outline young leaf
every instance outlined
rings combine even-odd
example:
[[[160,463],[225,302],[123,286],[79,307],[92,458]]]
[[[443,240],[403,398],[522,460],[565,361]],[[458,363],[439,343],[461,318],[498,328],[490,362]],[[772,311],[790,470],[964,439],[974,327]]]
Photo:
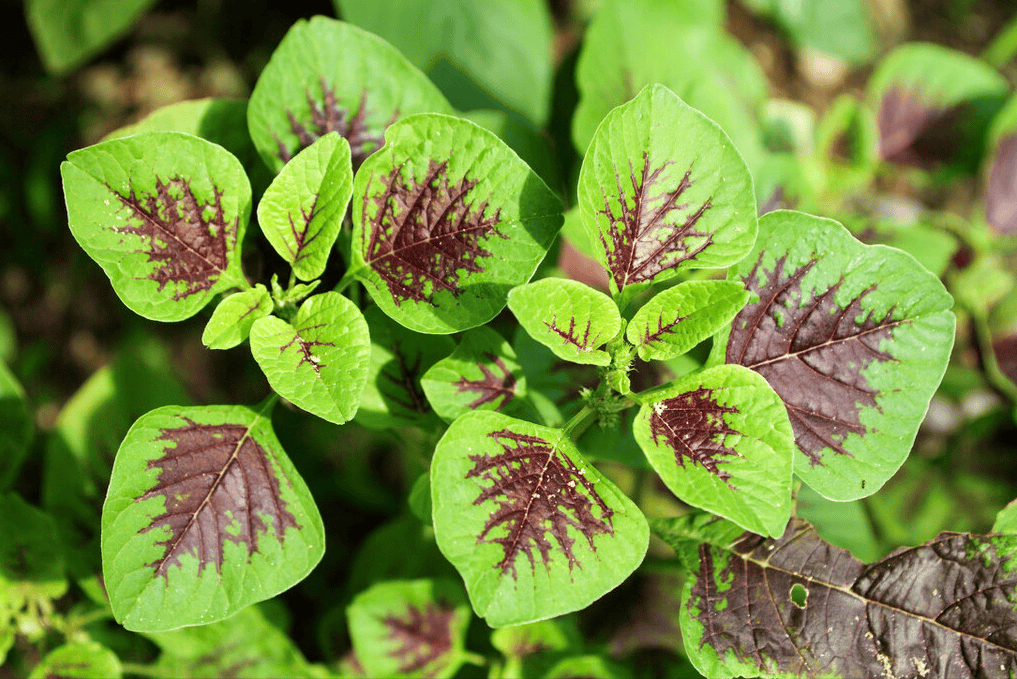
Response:
[[[202,343],[210,349],[231,349],[246,340],[255,321],[270,314],[273,309],[273,301],[267,289],[258,283],[254,288],[233,294],[225,298],[217,305],[205,327],[202,336]]]
[[[791,211],[776,211],[761,218],[757,249],[728,274],[760,299],[746,306],[716,339],[710,361],[740,364],[762,374],[785,403],[800,453],[795,458],[795,472],[816,491],[831,499],[845,501],[875,493],[906,459],[930,400],[943,375],[954,339],[952,300],[940,281],[905,253],[882,245],[866,246],[856,240],[837,222]]]
[[[437,362],[421,377],[421,384],[428,400],[439,415],[449,423],[463,413],[478,409],[493,410],[509,414],[519,410],[526,395],[526,381],[512,348],[496,331],[482,326],[466,332],[452,355]]]
[[[452,113],[451,107],[435,86],[388,43],[352,25],[321,16],[308,20],[299,20],[290,28],[261,74],[252,93],[248,110],[248,124],[252,138],[267,165],[277,172],[301,150],[320,137],[334,130],[349,141],[354,172],[365,159],[382,145],[385,128],[400,117],[422,112]]]
[[[638,351],[639,356],[644,360],[665,360],[682,355],[729,323],[752,296],[734,281],[703,281],[688,281],[657,294],[638,311],[627,325],[626,338]]]
[[[678,381],[661,392],[652,403],[644,403],[634,425],[636,439],[666,486],[685,502],[725,517],[753,532],[776,536],[782,534],[791,515],[792,504],[791,489],[794,440],[783,404],[763,378],[740,366],[727,365],[711,368]]]
[[[2,361],[0,361],[0,433],[0,492],[8,488],[15,479],[27,452],[33,436],[33,426],[25,396],[24,390]]]
[[[902,548],[868,566],[841,549],[823,542],[805,521],[793,520],[779,539],[765,539],[720,520],[686,517],[656,521],[653,529],[673,546],[690,573],[684,588],[680,623],[687,653],[699,671],[708,677],[892,677],[1005,677],[1017,672],[1017,643],[1012,632],[1017,626],[1017,615],[1010,594],[1017,585],[1017,541],[1012,537],[945,533],[923,545]]]
[[[336,133],[328,133],[299,153],[282,170],[265,192],[257,208],[258,221],[265,236],[279,255],[292,266],[293,272],[300,280],[309,281],[319,277],[325,270],[327,260],[339,232],[352,192],[353,178],[348,141]]]
[[[385,677],[424,677],[445,678],[452,677],[464,662],[466,628],[470,618],[470,610],[459,585],[447,580],[384,581],[359,594],[347,609],[351,641],[355,652],[368,676]]]
[[[175,321],[192,316],[217,294],[234,287],[249,288],[241,270],[239,249],[251,210],[251,187],[239,161],[218,145],[177,132],[153,132],[105,142],[73,152],[61,166],[70,230],[80,245],[105,271],[122,302],[136,313],[152,320]]]
[[[576,363],[606,366],[611,362],[611,354],[598,348],[619,334],[622,320],[616,304],[607,296],[580,282],[566,279],[548,278],[517,287],[510,291],[507,304],[522,326],[532,337],[546,346],[558,357]]]
[[[986,219],[992,228],[998,233],[1004,235],[1017,234],[1017,183],[1014,179],[1017,174],[1017,97],[1013,97],[994,119],[985,189]]]
[[[667,88],[656,84],[645,88],[634,99],[609,113],[594,135],[580,172],[578,198],[585,227],[602,246],[597,254],[609,274],[614,294],[629,285],[663,281],[690,267],[718,268],[738,262],[751,248],[756,235],[756,205],[748,169],[724,132],[714,123],[684,103]]]
[[[26,502],[16,493],[0,494],[0,524],[6,528],[0,534],[0,593],[16,596],[13,585],[31,585],[48,598],[58,598],[67,591],[64,554],[53,516]],[[17,604],[15,600],[2,603]]]
[[[324,550],[323,522],[306,486],[277,441],[264,406],[257,410],[245,406],[164,407],[142,415],[129,431],[117,454],[102,515],[102,550],[104,579],[115,619],[132,631],[159,631],[222,620],[251,604],[273,596],[301,580],[319,562]]]
[[[330,422],[342,424],[352,419],[357,411],[368,376],[370,341],[367,323],[354,303],[336,292],[327,292],[310,297],[302,304],[291,323],[271,315],[257,320],[250,330],[251,351],[274,390],[297,406]]]
[[[94,641],[73,641],[60,646],[51,651],[36,665],[28,676],[28,679],[118,679],[123,675],[120,660],[112,650]]]
[[[641,563],[649,542],[646,519],[633,502],[583,459],[562,431],[525,422],[489,411],[475,411],[457,418],[439,442],[430,466],[434,527],[438,546],[464,579],[474,610],[494,628],[539,620],[581,609],[620,584]]]
[[[435,114],[419,114],[389,127],[384,148],[367,160],[355,178],[353,208],[353,260],[351,267],[384,312],[403,325],[419,332],[446,333],[471,328],[489,321],[504,307],[509,289],[528,280],[545,255],[562,221],[560,201],[508,146],[495,135],[466,120]]]

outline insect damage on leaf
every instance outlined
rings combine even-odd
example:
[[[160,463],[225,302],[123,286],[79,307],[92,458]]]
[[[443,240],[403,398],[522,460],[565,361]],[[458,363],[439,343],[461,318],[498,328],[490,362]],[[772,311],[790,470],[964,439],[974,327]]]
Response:
[[[533,570],[536,566],[535,550],[539,552],[543,563],[550,572],[552,544],[545,534],[550,534],[567,560],[570,571],[580,565],[573,551],[574,538],[569,535],[569,530],[581,532],[592,550],[596,551],[593,539],[598,534],[613,535],[612,518],[614,513],[601,498],[594,485],[573,462],[542,438],[501,429],[487,434],[502,446],[503,452],[492,455],[469,455],[474,465],[465,478],[479,478],[486,483],[473,504],[478,505],[491,501],[497,505],[486,521],[477,543],[494,543],[503,547],[504,557],[494,566],[503,573],[511,572],[517,578],[516,561],[521,552],[525,554]]]
[[[408,606],[406,614],[400,618],[394,615],[385,616],[382,621],[389,629],[388,638],[395,640],[399,643],[399,647],[389,652],[390,656],[399,659],[399,672],[404,673],[418,672],[427,668],[452,650],[452,625],[455,615],[455,608],[440,600],[437,605],[429,602],[421,608],[412,605]],[[437,673],[433,671],[427,673],[428,677]]]
[[[257,551],[259,538],[271,530],[281,539],[287,527],[300,527],[282,499],[278,480],[263,448],[250,434],[250,429],[241,425],[202,425],[184,416],[184,426],[164,429],[157,440],[169,442],[161,456],[149,462],[148,467],[160,470],[156,484],[137,501],[161,496],[166,501],[162,513],[154,517],[145,531],[169,528],[169,537],[156,543],[165,546],[165,554],[149,565],[155,568],[155,574],[167,577],[170,565],[180,565],[180,557],[189,553],[199,559],[198,573],[211,563],[219,570],[223,564],[225,540],[245,544],[250,553]]]
[[[632,201],[626,200],[621,175],[617,176],[618,195],[623,197],[618,206],[612,207],[611,199],[605,195],[605,207],[600,212],[610,220],[610,247],[601,233],[600,238],[607,253],[608,265],[615,284],[619,290],[627,285],[652,280],[655,275],[693,258],[711,244],[713,235],[695,230],[695,225],[711,206],[710,198],[688,214],[689,204],[679,202],[683,193],[693,185],[691,166],[673,190],[661,186],[659,193],[654,193],[662,173],[673,161],[667,161],[651,171],[648,154],[644,150],[642,171],[638,173],[630,166]]]
[[[135,235],[148,240],[148,258],[156,266],[147,278],[157,282],[160,292],[168,283],[180,284],[172,298],[178,300],[202,291],[209,290],[228,267],[228,253],[236,243],[238,220],[227,223],[222,203],[222,191],[214,189],[214,202],[201,204],[186,179],[175,177],[165,182],[157,177],[155,194],[139,197],[133,189],[127,197],[116,194],[129,213],[128,225],[115,228],[117,232]]]
[[[1017,233],[1017,186],[1014,179],[1017,174],[1017,134],[1012,134],[1005,137],[998,143],[986,189],[986,219],[996,232],[1007,235]]]
[[[300,121],[288,108],[286,113],[289,120],[292,133],[298,137],[299,147],[291,152],[277,136],[278,157],[286,163],[302,149],[306,148],[319,138],[334,131],[346,138],[350,145],[352,165],[354,173],[367,157],[383,145],[384,141],[382,134],[372,132],[366,124],[367,108],[367,90],[362,91],[358,109],[355,115],[349,117],[349,110],[339,104],[334,90],[322,76],[320,80],[322,99],[320,106],[317,99],[308,91],[306,96],[310,109],[311,121]],[[398,112],[394,111],[389,124],[397,118]]]
[[[463,376],[453,385],[458,387],[458,393],[478,393],[478,398],[466,405],[472,409],[476,409],[488,403],[493,403],[501,398],[501,402],[496,405],[494,410],[500,410],[510,402],[516,394],[516,379],[500,357],[492,353],[485,352],[484,356],[501,371],[501,376],[497,376],[485,363],[475,363],[484,376],[478,380],[468,380]]]
[[[487,200],[475,205],[467,201],[469,193],[479,182],[465,178],[451,184],[447,174],[447,161],[440,163],[431,159],[423,182],[407,182],[402,175],[403,165],[396,166],[386,178],[387,188],[376,197],[379,210],[373,221],[366,217],[367,202],[363,224],[370,224],[370,237],[366,261],[388,284],[396,306],[406,299],[432,303],[435,291],[444,290],[456,296],[460,295],[459,279],[462,272],[475,273],[483,271],[478,260],[492,254],[479,245],[481,240],[491,235],[506,238],[498,230],[501,208],[486,216]]]
[[[861,373],[873,362],[893,361],[893,357],[879,348],[880,341],[892,339],[891,329],[902,322],[892,320],[892,308],[880,319],[864,311],[861,302],[875,287],[862,291],[846,307],[840,308],[834,299],[844,279],[822,292],[817,290],[811,299],[802,299],[801,281],[817,262],[812,260],[789,274],[784,273],[785,258],[779,258],[763,282],[758,274],[763,255],[761,254],[747,279],[747,289],[759,295],[759,301],[745,306],[734,320],[726,353],[726,361],[748,367],[763,376],[783,401],[787,409],[797,445],[813,465],[821,463],[820,452],[829,447],[839,454],[850,455],[843,444],[850,434],[864,436],[867,430],[860,420],[860,410],[876,406],[876,392]]]
[[[655,405],[650,418],[650,429],[654,442],[659,445],[662,438],[674,452],[676,461],[684,470],[686,458],[725,481],[730,478],[730,474],[719,467],[725,457],[740,456],[739,452],[723,444],[725,436],[739,434],[723,420],[723,413],[738,413],[737,408],[720,405],[714,398],[712,389],[701,388],[661,401]]]

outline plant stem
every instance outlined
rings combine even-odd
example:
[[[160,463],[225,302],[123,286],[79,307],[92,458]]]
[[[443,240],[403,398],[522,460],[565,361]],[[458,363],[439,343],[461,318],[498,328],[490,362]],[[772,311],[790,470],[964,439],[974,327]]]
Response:
[[[566,423],[562,430],[564,436],[577,440],[586,430],[596,417],[596,411],[588,405],[584,405],[582,409]]]
[[[1003,373],[999,366],[992,341],[991,332],[987,318],[983,313],[972,312],[971,316],[975,328],[975,332],[986,376],[992,386],[1012,400],[1017,402],[1017,385],[1012,382],[1008,376]]]
[[[341,293],[356,280],[356,273],[360,270],[348,269],[333,290],[336,292]]]

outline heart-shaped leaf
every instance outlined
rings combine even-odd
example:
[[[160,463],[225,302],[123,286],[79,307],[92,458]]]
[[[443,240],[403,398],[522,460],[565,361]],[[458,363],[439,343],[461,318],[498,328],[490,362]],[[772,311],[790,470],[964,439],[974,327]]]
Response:
[[[320,137],[335,131],[347,139],[351,148],[353,169],[358,169],[364,159],[382,145],[385,128],[400,117],[427,111],[451,113],[451,108],[438,89],[394,48],[383,40],[352,25],[320,15],[308,20],[299,20],[290,28],[260,75],[251,96],[248,112],[248,125],[252,139],[268,166],[277,171],[301,150]]]
[[[339,233],[352,192],[353,178],[348,141],[336,133],[329,133],[296,155],[282,170],[265,192],[257,208],[258,221],[262,231],[277,253],[292,266],[293,273],[301,280],[310,281],[324,273],[328,257]]]
[[[324,550],[324,526],[310,493],[273,434],[266,405],[256,410],[245,406],[163,407],[145,414],[131,427],[117,454],[102,515],[102,550],[104,579],[116,621],[133,631],[159,631],[223,620],[248,605],[269,598],[299,582],[319,562]]]
[[[514,288],[509,294],[508,305],[522,326],[534,339],[548,347],[560,358],[577,363],[606,366],[611,362],[611,354],[599,348],[619,334],[622,320],[616,305],[608,296],[580,282],[566,279],[548,278]]]
[[[356,414],[367,379],[370,350],[370,338],[367,324],[356,305],[336,292],[325,292],[311,297],[302,304],[291,323],[271,315],[257,320],[250,330],[251,351],[274,390],[297,406],[328,421],[342,425]]]
[[[690,267],[718,268],[738,262],[751,248],[756,236],[756,204],[748,169],[724,132],[714,123],[684,103],[666,87],[655,85],[644,88],[636,98],[608,113],[592,139],[579,176],[578,199],[585,227],[602,246],[596,253],[610,275],[612,293],[616,294],[627,286],[665,280]]]
[[[273,301],[267,289],[260,283],[253,288],[228,296],[217,305],[204,330],[202,337],[203,344],[212,349],[227,349],[237,346],[248,338],[251,328],[255,321],[270,314],[273,309]]]
[[[648,544],[648,528],[643,514],[622,492],[585,461],[562,431],[525,422],[489,411],[475,411],[458,417],[440,440],[431,463],[433,521],[438,547],[464,578],[473,609],[493,627],[521,624],[581,609],[618,585],[641,563]]]
[[[783,404],[763,378],[740,366],[716,366],[677,381],[653,396],[653,402],[644,403],[634,424],[636,440],[667,487],[685,502],[725,517],[749,530],[766,535],[782,535],[792,510],[791,486],[794,440]]]
[[[396,123],[387,130],[385,147],[366,161],[354,179],[352,269],[382,310],[401,324],[420,333],[449,333],[486,323],[504,307],[509,289],[528,280],[546,253],[562,221],[560,202],[519,157],[492,133],[466,120],[435,114],[420,114]]]
[[[249,288],[241,270],[239,249],[251,210],[251,187],[239,161],[221,147],[191,135],[174,132],[152,132],[105,142],[73,152],[61,166],[70,230],[80,245],[105,271],[120,299],[133,311],[152,320],[173,321],[191,317],[218,293],[235,287]]]
[[[737,363],[763,375],[786,405],[800,454],[795,457],[795,472],[813,488],[830,499],[845,501],[875,493],[906,459],[932,395],[943,376],[954,338],[953,300],[940,281],[905,253],[882,245],[864,246],[835,221],[789,211],[777,211],[760,218],[760,237],[755,251],[731,271],[728,278],[739,281],[760,300],[746,306],[716,339],[710,363]]]
[[[673,546],[689,573],[682,597],[681,628],[688,656],[705,677],[1007,677],[1017,672],[1017,612],[1012,601],[1017,581],[1017,539],[1013,536],[982,536],[946,533],[920,546],[900,548],[878,562],[866,565],[844,550],[825,543],[805,521],[793,520],[779,539],[767,539],[744,531],[725,521],[700,516],[657,520],[653,530]]]

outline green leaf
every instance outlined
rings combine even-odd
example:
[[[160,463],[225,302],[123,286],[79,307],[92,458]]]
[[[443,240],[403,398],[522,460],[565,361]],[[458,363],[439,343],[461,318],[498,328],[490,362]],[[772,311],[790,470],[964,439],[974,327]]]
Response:
[[[394,48],[383,40],[352,25],[321,16],[299,21],[290,28],[260,75],[251,96],[248,112],[248,126],[256,147],[269,167],[277,171],[302,149],[329,132],[337,131],[350,142],[354,172],[365,158],[382,145],[385,128],[400,117],[422,112],[452,113],[452,109],[436,87]]]
[[[340,14],[346,19],[388,40],[415,65],[431,77],[459,109],[489,108],[492,99],[520,112],[539,125],[546,121],[550,101],[552,66],[552,24],[546,4],[538,0],[504,0],[494,4],[480,0],[394,0],[386,4],[385,10],[354,0],[332,0]]]
[[[278,254],[292,266],[293,272],[300,280],[311,281],[324,273],[328,257],[339,233],[352,191],[353,178],[349,143],[337,133],[328,133],[299,153],[289,162],[266,190],[257,210],[258,220],[264,234]]]
[[[365,162],[354,181],[352,269],[384,312],[410,329],[427,333],[450,333],[486,323],[504,308],[509,289],[528,280],[548,250],[562,222],[561,203],[519,157],[495,135],[466,120],[435,114],[421,114],[393,124],[387,131],[385,146]]]
[[[464,662],[466,630],[471,614],[460,585],[447,580],[382,581],[359,594],[347,609],[350,635],[354,651],[368,676],[383,677],[432,677],[443,679],[453,676]]]
[[[854,64],[864,62],[872,58],[876,51],[876,40],[869,12],[869,5],[863,0],[745,0],[745,4],[755,11],[771,18],[788,33],[797,47],[820,52]]]
[[[306,299],[290,323],[271,315],[258,319],[250,329],[251,351],[275,391],[299,407],[328,421],[343,424],[355,416],[367,380],[370,340],[367,323],[354,303],[336,292],[326,292]]]
[[[463,117],[494,133],[516,152],[541,178],[551,189],[560,194],[563,185],[562,172],[559,158],[544,131],[512,115],[498,110],[480,109],[463,112]]]
[[[644,88],[634,100],[615,109],[602,122],[591,142],[580,173],[578,199],[585,227],[601,245],[596,254],[609,274],[614,295],[627,286],[667,280],[689,267],[718,268],[738,262],[751,248],[756,236],[756,204],[747,167],[722,130],[661,85]]]
[[[740,366],[727,365],[715,367],[679,380],[653,396],[653,402],[644,403],[634,424],[636,439],[666,486],[684,502],[720,515],[755,533],[778,536],[784,532],[792,510],[791,484],[794,441],[784,405],[763,378]]]
[[[267,289],[258,283],[254,288],[229,295],[218,304],[205,327],[202,337],[202,343],[207,347],[213,349],[231,349],[246,340],[255,321],[269,315],[273,309],[273,301]]]
[[[143,13],[155,4],[155,0],[93,0],[86,2],[79,0],[27,0],[25,4],[27,22],[38,50],[47,69],[54,74],[64,73],[81,64],[125,33]]]
[[[1017,534],[1017,502],[1011,502],[998,513],[995,521],[992,527],[991,533],[998,533]]]
[[[616,337],[620,333],[622,320],[616,305],[608,296],[580,282],[566,279],[548,278],[514,288],[509,294],[507,303],[521,325],[534,339],[548,347],[557,356],[570,362],[605,366],[611,363],[611,354],[598,348]]]
[[[140,315],[153,320],[176,321],[192,316],[217,294],[231,288],[249,288],[241,269],[239,249],[251,209],[251,188],[240,162],[223,148],[199,138],[177,132],[153,132],[105,142],[73,152],[61,166],[70,230],[81,247],[103,268],[123,303]]]
[[[16,478],[33,437],[33,426],[25,396],[24,390],[2,361],[0,361],[0,433],[0,492],[8,488]]]
[[[39,593],[55,599],[67,590],[64,554],[54,519],[50,514],[27,503],[17,493],[8,493],[0,496],[0,522],[5,528],[0,534],[0,590],[7,590],[17,585],[32,585],[39,588]]]
[[[476,411],[459,417],[444,434],[432,458],[431,475],[434,528],[438,546],[464,579],[474,611],[494,627],[522,624],[582,609],[621,583],[641,562],[648,545],[648,530],[645,518],[635,504],[585,460],[562,431],[525,422],[492,412]]]
[[[798,491],[795,500],[795,510],[796,516],[811,523],[821,538],[835,546],[849,550],[853,556],[867,562],[874,561],[885,554],[877,539],[865,504],[867,500],[858,500],[851,502],[836,502],[825,498],[804,484]],[[911,541],[919,539],[916,534]]]
[[[573,644],[573,640],[560,620],[542,620],[536,622],[497,629],[491,633],[491,643],[497,649],[508,659],[517,658],[533,653],[544,651],[563,651]]]
[[[598,679],[631,679],[632,673],[628,669],[609,660],[599,655],[591,655],[576,656],[563,659],[556,664],[544,675],[544,679],[577,679],[581,678]]]
[[[94,641],[72,641],[56,648],[47,654],[32,671],[29,675],[29,679],[49,679],[53,677],[64,679],[119,679],[122,675],[122,668],[118,657],[112,650]]]
[[[421,384],[428,400],[438,415],[449,423],[461,414],[475,410],[494,410],[510,414],[520,410],[526,395],[526,381],[512,348],[497,332],[486,327],[479,327],[464,333],[462,339],[452,354],[432,365],[421,378]]]
[[[682,355],[729,323],[752,296],[739,284],[728,281],[688,281],[657,294],[635,314],[626,329],[626,339],[638,349],[639,356],[644,360],[665,360]]]
[[[799,451],[795,459],[795,472],[814,489],[829,499],[847,501],[875,493],[900,466],[909,452],[932,395],[943,376],[954,339],[953,301],[940,281],[903,252],[882,245],[866,246],[856,240],[837,222],[791,211],[777,211],[760,218],[760,233],[755,251],[728,274],[760,299],[746,306],[716,338],[709,363],[737,363],[760,373],[785,402]]]
[[[520,325],[514,334],[512,344],[516,351],[519,362],[527,379],[528,396],[535,410],[540,413],[543,423],[550,426],[557,426],[577,413],[582,406],[581,391],[584,387],[594,389],[600,381],[598,369],[591,365],[577,364],[557,357],[549,348],[533,339]]]
[[[299,582],[319,562],[324,550],[323,523],[311,495],[274,435],[265,405],[258,410],[242,406],[166,407],[142,415],[129,431],[117,454],[102,515],[102,550],[104,579],[115,619],[131,631],[161,631],[222,620],[253,603],[269,598]]]

